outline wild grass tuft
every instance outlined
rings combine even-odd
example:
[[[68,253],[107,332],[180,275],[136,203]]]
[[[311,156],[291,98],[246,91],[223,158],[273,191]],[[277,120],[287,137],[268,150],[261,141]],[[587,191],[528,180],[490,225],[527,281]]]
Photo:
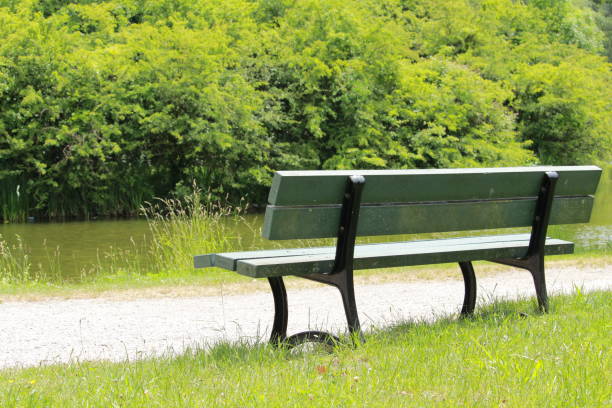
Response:
[[[193,255],[200,253],[214,253],[235,250],[239,243],[240,237],[236,236],[235,229],[231,228],[232,222],[240,221],[244,208],[236,207],[216,201],[208,193],[202,200],[202,193],[194,186],[193,193],[181,200],[175,199],[161,199],[142,208],[142,213],[146,216],[151,234],[151,242],[148,248],[148,259],[153,260],[148,267],[149,272],[161,274],[177,274],[193,273]]]
[[[61,261],[60,247],[50,248],[45,243],[44,247],[46,260],[45,264],[33,262],[29,249],[24,243],[20,236],[16,235],[16,243],[9,244],[0,234],[0,283],[5,285],[43,283],[60,283],[64,282],[65,278],[62,272]]]
[[[33,280],[34,276],[32,274],[32,266],[28,252],[19,236],[17,236],[17,243],[12,245],[5,241],[0,234],[0,283],[7,284],[12,284],[25,282]]]

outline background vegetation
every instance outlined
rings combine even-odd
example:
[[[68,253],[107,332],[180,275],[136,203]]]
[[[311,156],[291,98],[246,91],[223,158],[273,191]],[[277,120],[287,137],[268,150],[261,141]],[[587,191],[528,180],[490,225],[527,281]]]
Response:
[[[611,1],[605,0],[219,0],[0,0],[0,219],[21,221],[28,215],[56,217],[130,214],[151,197],[183,197],[194,181],[215,199],[229,195],[230,199],[262,204],[274,169],[496,166],[541,163],[573,164],[609,161],[612,155],[610,63]]]

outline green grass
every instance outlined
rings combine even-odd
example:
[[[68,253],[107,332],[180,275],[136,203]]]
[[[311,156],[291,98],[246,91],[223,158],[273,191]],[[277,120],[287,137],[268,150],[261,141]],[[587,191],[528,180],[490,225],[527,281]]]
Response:
[[[53,407],[76,406],[101,407],[211,407],[215,406],[242,407],[333,407],[366,406],[370,407],[423,406],[455,407],[459,406],[500,407],[601,407],[612,405],[612,368],[609,350],[612,328],[609,317],[612,313],[612,292],[583,294],[578,289],[576,295],[551,297],[551,313],[542,315],[537,313],[534,301],[500,302],[484,308],[472,319],[443,318],[434,323],[408,323],[366,334],[366,343],[355,347],[340,345],[330,354],[318,352],[292,352],[263,345],[219,345],[208,351],[192,350],[182,355],[120,363],[94,362],[0,371],[0,399],[2,407]]]

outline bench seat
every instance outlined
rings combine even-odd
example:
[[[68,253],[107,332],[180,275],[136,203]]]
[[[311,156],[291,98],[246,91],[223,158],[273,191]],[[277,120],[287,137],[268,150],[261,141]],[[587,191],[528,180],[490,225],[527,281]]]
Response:
[[[354,269],[368,269],[479,260],[490,260],[504,258],[520,258],[526,256],[531,234],[510,234],[485,236],[398,242],[355,245]],[[196,256],[195,261],[196,267],[215,266],[237,272],[250,277],[259,278],[292,275],[302,276],[317,273],[330,274],[334,266],[336,247],[320,247],[235,252]],[[545,255],[569,254],[573,252],[574,243],[562,240],[547,238],[545,245]]]

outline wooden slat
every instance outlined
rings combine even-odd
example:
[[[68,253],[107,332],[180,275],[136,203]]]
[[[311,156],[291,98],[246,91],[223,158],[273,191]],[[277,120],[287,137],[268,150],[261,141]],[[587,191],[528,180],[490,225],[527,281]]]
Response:
[[[438,232],[531,226],[535,210],[536,198],[528,199],[493,201],[444,203],[425,203],[394,205],[363,205],[361,208],[357,234],[361,236]],[[286,239],[302,239],[336,237],[338,232],[341,206],[300,207],[287,207],[267,206],[262,235],[266,238],[273,240]],[[553,202],[550,224],[560,224],[583,223],[589,221],[593,203],[593,197],[557,197]]]
[[[203,255],[200,255],[194,256],[194,267],[197,268],[203,268],[210,267],[215,265],[214,260],[215,254],[207,254]]]
[[[326,247],[297,248],[251,251],[234,252],[214,254],[212,263],[207,257],[211,257],[211,255],[201,255],[195,257],[207,260],[199,262],[202,266],[195,267],[205,267],[214,266],[234,271],[236,270],[237,262],[243,260],[266,258],[275,258],[293,256],[325,254],[335,254],[336,247],[327,246]],[[399,248],[409,245],[413,248],[422,247],[442,246],[447,247],[457,245],[462,245],[495,241],[500,242],[522,241],[529,240],[530,234],[507,234],[503,235],[451,238],[443,239],[410,241],[387,243],[364,244],[356,245],[355,250],[358,254],[377,251],[383,247],[392,248],[396,247]],[[198,260],[195,265],[199,265]]]
[[[330,247],[312,247],[310,248],[298,248],[271,250],[251,251],[224,253],[216,254],[214,266],[235,271],[236,269],[236,264],[238,260],[251,259],[269,257],[281,257],[292,256],[309,255],[327,253],[336,248]]]
[[[365,175],[366,181],[362,196],[362,203],[375,203],[431,201],[478,200],[487,199],[525,197],[536,197],[545,171],[557,171],[560,175],[556,190],[556,195],[578,196],[577,195],[594,195],[602,170],[595,166],[539,166],[535,167],[455,169],[405,170],[363,170],[341,171],[280,171],[275,174],[269,196],[269,205],[316,205],[341,204],[347,177],[351,175]]]
[[[525,255],[528,247],[528,240],[521,241],[476,243],[471,244],[446,246],[434,245],[430,247],[404,245],[403,247],[383,245],[376,251],[355,251],[354,269],[367,269],[454,262],[481,260],[491,260],[501,258],[517,258]],[[237,261],[237,273],[256,278],[276,276],[297,275],[305,275],[315,273],[331,273],[334,263],[334,257],[333,253],[274,258],[262,258]],[[546,255],[573,253],[573,243],[556,239],[547,239],[545,250]]]

